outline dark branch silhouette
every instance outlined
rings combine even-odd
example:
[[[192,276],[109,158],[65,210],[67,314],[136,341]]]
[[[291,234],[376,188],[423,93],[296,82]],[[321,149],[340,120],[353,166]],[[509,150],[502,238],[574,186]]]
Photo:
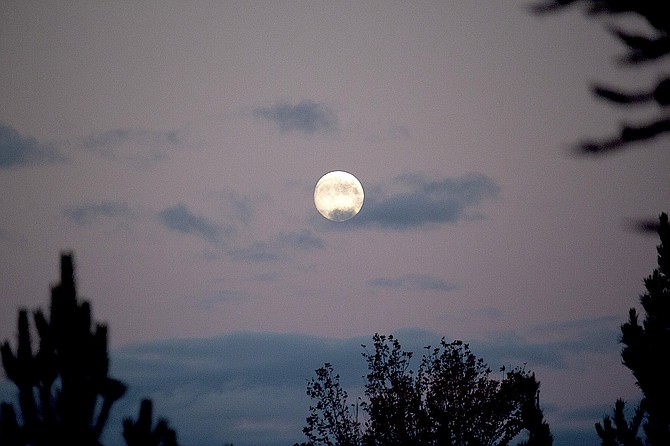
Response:
[[[666,6],[664,2],[655,0],[545,0],[531,6],[531,10],[537,13],[555,12],[566,7],[580,3],[586,5],[586,10],[588,14],[593,15],[607,14],[612,15],[627,13],[637,14],[643,18],[654,28],[666,36],[670,30],[670,17],[666,11]]]
[[[600,85],[596,85],[591,89],[595,95],[617,104],[626,105],[630,105],[655,101],[662,107],[670,105],[670,77],[660,81],[654,89],[650,91],[643,91],[631,93],[613,89],[609,87],[605,87]]]
[[[652,235],[657,235],[660,226],[657,217],[656,219],[648,218],[639,218],[635,219],[628,219],[623,222],[627,230],[641,234]]]
[[[629,53],[621,58],[621,62],[625,64],[631,65],[654,61],[670,53],[670,36],[659,33],[659,35],[654,38],[637,34],[632,34],[615,27],[610,27],[609,31],[629,47]]]
[[[619,135],[613,138],[602,141],[588,141],[582,142],[579,146],[579,152],[586,154],[600,154],[610,152],[619,149],[627,144],[649,140],[659,135],[670,131],[670,116],[647,124],[637,126],[633,126],[627,124],[623,126]]]
[[[626,13],[636,15],[644,19],[653,30],[648,34],[633,33],[611,26],[607,30],[624,44],[628,51],[621,59],[624,64],[635,65],[657,61],[670,53],[670,14],[666,13],[667,6],[666,2],[653,0],[546,0],[530,6],[531,11],[538,13],[553,13],[572,5],[581,4],[586,6],[586,10],[589,15],[617,15]],[[650,122],[636,125],[624,124],[618,135],[599,141],[587,141],[577,145],[577,152],[600,155],[614,152],[634,144],[647,141],[670,132],[670,118],[664,110],[660,117]],[[670,78],[665,78],[649,91],[627,92],[618,89],[596,85],[592,88],[593,94],[614,104],[628,106],[655,101],[662,109],[670,105]]]
[[[634,416],[630,422],[625,418],[625,403],[623,399],[618,399],[615,404],[614,412],[612,417],[605,416],[602,423],[596,423],[595,427],[598,435],[601,439],[604,446],[645,446],[638,434],[644,417],[644,410],[641,404],[635,410]]]

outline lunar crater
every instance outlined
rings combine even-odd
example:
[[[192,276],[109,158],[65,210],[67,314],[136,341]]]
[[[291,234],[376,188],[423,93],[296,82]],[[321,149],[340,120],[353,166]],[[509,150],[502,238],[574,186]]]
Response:
[[[320,214],[329,220],[339,222],[345,221],[351,219],[361,210],[364,199],[364,192],[361,184],[355,176],[345,171],[332,171],[321,177],[317,183],[314,190],[314,202],[316,207]]]

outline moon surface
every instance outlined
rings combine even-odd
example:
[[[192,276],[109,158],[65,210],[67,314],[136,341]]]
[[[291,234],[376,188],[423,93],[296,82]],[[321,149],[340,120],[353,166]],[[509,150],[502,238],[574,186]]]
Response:
[[[316,184],[314,191],[314,203],[317,209],[322,216],[329,220],[337,222],[342,222],[351,219],[361,210],[364,199],[364,192],[361,184],[355,176],[345,171],[332,171],[322,176]]]

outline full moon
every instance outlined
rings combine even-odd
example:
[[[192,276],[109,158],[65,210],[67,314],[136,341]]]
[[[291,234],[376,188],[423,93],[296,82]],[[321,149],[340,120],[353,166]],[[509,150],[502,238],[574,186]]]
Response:
[[[317,209],[322,216],[331,221],[342,222],[351,219],[359,212],[362,207],[364,199],[364,192],[361,184],[356,177],[347,172],[341,171],[332,171],[321,177],[317,183],[314,190],[314,202]]]

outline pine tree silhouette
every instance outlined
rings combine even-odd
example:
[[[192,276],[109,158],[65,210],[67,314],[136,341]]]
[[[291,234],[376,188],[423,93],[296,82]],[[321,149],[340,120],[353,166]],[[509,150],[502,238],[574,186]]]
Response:
[[[667,371],[667,366],[670,355],[670,228],[667,214],[663,213],[660,217],[659,234],[661,242],[657,247],[658,259],[658,267],[644,281],[646,293],[640,296],[640,302],[646,314],[641,325],[638,321],[638,315],[635,309],[629,311],[629,321],[622,325],[622,341],[624,345],[622,352],[623,363],[632,371],[643,394],[643,405],[647,418],[643,427],[650,445],[670,445],[670,378]]]
[[[657,246],[658,266],[644,281],[646,292],[640,296],[640,302],[646,314],[640,325],[638,312],[634,308],[630,309],[628,321],[621,326],[622,333],[621,342],[624,346],[621,353],[624,365],[631,370],[642,393],[642,399],[631,421],[626,420],[624,414],[625,403],[621,400],[617,401],[613,417],[605,417],[602,423],[595,424],[603,445],[636,445],[665,446],[670,445],[670,380],[667,369],[668,360],[670,356],[670,227],[667,213],[660,215],[658,231],[661,243]],[[637,433],[641,425],[646,436],[646,441],[641,440]]]

